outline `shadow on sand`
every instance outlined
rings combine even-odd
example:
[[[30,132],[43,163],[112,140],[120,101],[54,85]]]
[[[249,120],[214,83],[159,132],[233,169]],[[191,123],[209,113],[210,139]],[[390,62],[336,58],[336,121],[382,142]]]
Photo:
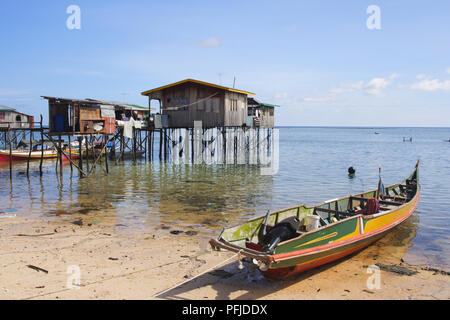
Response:
[[[251,267],[246,267],[242,270],[239,270],[237,261],[229,264],[219,269],[219,276],[213,271],[192,279],[192,280],[161,294],[156,295],[154,298],[170,300],[186,300],[197,299],[218,300],[256,300],[304,281],[313,276],[329,269],[338,264],[355,256],[357,253],[356,253],[333,262],[302,273],[285,280],[274,281],[265,278],[258,270]],[[211,296],[211,291],[214,291],[214,296]]]

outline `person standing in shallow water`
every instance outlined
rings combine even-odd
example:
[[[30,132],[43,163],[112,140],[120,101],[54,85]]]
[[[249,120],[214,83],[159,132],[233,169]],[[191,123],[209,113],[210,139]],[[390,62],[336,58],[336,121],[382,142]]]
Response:
[[[348,175],[350,179],[351,177],[351,179],[355,177],[356,171],[353,167],[349,167],[348,170]]]

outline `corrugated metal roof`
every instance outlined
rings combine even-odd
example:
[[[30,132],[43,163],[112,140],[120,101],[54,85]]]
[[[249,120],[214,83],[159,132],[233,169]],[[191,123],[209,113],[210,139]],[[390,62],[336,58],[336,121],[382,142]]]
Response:
[[[127,109],[143,111],[141,110],[148,110],[150,109],[147,107],[139,106],[139,105],[122,102],[113,101],[109,101],[93,99],[87,98],[89,99],[74,99],[55,97],[46,96],[42,96],[42,98],[49,100],[54,100],[65,101],[75,103],[97,105],[108,105],[120,107]],[[150,110],[154,110],[156,109],[151,108]]]
[[[167,85],[153,89],[140,93],[143,95],[147,95],[153,92],[159,91],[168,88],[182,84],[190,82],[204,85],[213,87],[232,92],[240,93],[248,95],[254,95],[254,93],[249,92],[236,89],[222,86],[206,82],[193,79],[187,79]]]
[[[16,109],[14,108],[2,105],[0,105],[0,111],[16,111]]]
[[[250,97],[249,99],[248,97],[249,106],[252,105],[262,106],[266,107],[270,107],[274,108],[277,107],[281,107],[278,105],[270,104],[261,102],[254,98]]]

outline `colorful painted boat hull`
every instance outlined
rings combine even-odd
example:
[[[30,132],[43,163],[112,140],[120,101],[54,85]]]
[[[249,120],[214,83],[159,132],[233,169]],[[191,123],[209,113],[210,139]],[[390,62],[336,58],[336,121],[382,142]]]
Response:
[[[413,214],[417,206],[420,196],[420,186],[418,182],[418,163],[414,171],[401,183],[386,188],[388,196],[399,197],[402,183],[413,177],[417,182],[417,190],[412,198],[401,204],[397,203],[393,209],[369,215],[359,214],[305,233],[293,239],[280,243],[271,254],[261,252],[260,246],[256,244],[258,234],[262,225],[263,217],[256,218],[244,224],[223,230],[219,238],[210,241],[213,248],[229,250],[254,259],[263,265],[262,273],[269,278],[284,279],[299,273],[340,259],[365,248],[382,237]],[[360,195],[331,200],[312,207],[302,206],[289,208],[272,213],[269,219],[269,224],[273,225],[289,216],[295,216],[301,219],[314,213],[315,207],[330,211],[343,211],[345,207],[353,206],[352,201],[356,198],[367,198],[374,197],[377,191],[371,191]]]
[[[30,156],[29,151],[13,150],[11,156],[12,161],[27,161],[29,157],[31,161],[32,160],[41,160],[41,151],[32,151]],[[54,159],[58,157],[57,151],[51,150],[44,150],[43,159]],[[10,162],[10,152],[7,150],[0,150],[0,162]],[[78,159],[78,153],[72,152],[71,159]],[[68,161],[67,157],[63,155],[63,161]]]

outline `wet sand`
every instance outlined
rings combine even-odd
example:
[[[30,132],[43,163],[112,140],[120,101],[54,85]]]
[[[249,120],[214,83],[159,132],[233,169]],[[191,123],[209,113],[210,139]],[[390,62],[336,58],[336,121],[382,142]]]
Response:
[[[75,217],[36,219],[24,219],[19,215],[0,218],[0,299],[101,299],[193,299],[197,300],[258,299],[302,300],[307,299],[450,299],[450,276],[444,273],[426,270],[401,262],[407,247],[394,244],[399,233],[394,231],[368,248],[341,261],[307,272],[288,280],[273,282],[262,277],[259,272],[246,265],[240,270],[238,262],[234,260],[210,272],[211,268],[232,257],[232,253],[211,251],[207,243],[213,231],[209,225],[180,229],[194,232],[189,235],[185,232],[177,235],[171,234],[177,227],[167,229],[159,227],[149,232],[135,232],[122,225],[106,220],[99,224],[85,216]],[[367,266],[377,264],[389,266],[399,266],[418,272],[411,276],[385,270],[380,271],[380,289],[367,286],[368,279],[375,274],[369,274]],[[72,272],[80,269],[80,281],[78,286]],[[162,294],[157,294],[182,282],[186,283]],[[202,276],[191,279],[206,271]]]

